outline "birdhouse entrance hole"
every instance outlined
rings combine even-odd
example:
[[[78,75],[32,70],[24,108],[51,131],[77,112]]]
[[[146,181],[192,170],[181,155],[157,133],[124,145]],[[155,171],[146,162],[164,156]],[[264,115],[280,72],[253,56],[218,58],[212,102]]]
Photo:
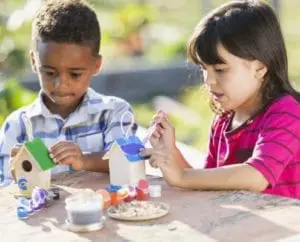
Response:
[[[32,165],[30,161],[26,160],[25,159],[22,163],[22,167],[26,172],[30,172],[32,169]]]

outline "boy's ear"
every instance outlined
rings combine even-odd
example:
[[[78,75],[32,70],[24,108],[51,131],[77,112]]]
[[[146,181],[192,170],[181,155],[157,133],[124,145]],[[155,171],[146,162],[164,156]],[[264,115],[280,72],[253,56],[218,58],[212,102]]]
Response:
[[[102,68],[102,56],[100,55],[99,54],[96,58],[96,62],[95,71],[94,75],[96,75],[100,73]]]
[[[30,56],[30,58],[32,71],[36,73],[37,71],[35,62],[35,58],[34,55],[33,50],[30,50],[30,54],[29,52]]]

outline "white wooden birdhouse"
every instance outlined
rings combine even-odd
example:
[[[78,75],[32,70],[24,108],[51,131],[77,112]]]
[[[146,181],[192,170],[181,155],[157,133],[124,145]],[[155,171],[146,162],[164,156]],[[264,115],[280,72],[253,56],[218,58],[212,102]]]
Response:
[[[54,167],[56,165],[50,157],[49,153],[47,148],[41,139],[36,138],[31,141],[25,142],[17,154],[12,160],[10,165],[10,169],[14,179],[18,186],[19,190],[19,195],[24,196],[31,196],[32,191],[35,187],[39,187],[47,190],[50,189],[51,183],[51,172],[50,168]]]
[[[110,183],[116,185],[137,185],[138,181],[145,178],[145,162],[143,158],[139,156],[139,150],[144,147],[140,139],[136,136],[128,136],[130,137],[125,137],[117,139],[111,147],[109,151],[105,154],[104,159],[109,159]]]

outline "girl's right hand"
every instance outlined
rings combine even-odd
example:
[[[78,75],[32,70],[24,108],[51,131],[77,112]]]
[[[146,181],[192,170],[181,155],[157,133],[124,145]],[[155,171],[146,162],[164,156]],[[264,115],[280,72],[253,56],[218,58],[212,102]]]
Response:
[[[150,139],[150,142],[154,149],[155,148],[168,148],[172,150],[176,147],[176,140],[175,129],[170,120],[169,119],[168,115],[164,112],[163,111],[159,111],[154,117],[154,118],[153,122],[156,123],[156,128],[152,135]]]

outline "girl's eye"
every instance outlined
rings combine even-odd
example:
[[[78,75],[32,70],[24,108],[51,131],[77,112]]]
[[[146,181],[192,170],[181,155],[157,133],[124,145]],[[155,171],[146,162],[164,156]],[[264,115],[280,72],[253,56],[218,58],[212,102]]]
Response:
[[[74,79],[80,78],[82,75],[82,73],[70,73],[70,76]]]
[[[215,68],[215,72],[218,73],[222,73],[226,72],[227,69],[223,68],[222,69],[220,68]]]

